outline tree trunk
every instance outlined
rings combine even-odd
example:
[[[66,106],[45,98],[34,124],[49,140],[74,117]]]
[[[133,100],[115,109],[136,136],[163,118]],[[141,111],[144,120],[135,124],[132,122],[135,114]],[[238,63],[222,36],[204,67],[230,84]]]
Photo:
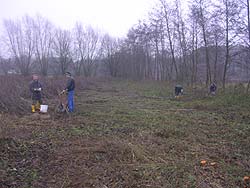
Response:
[[[216,40],[215,56],[214,67],[214,76],[213,81],[216,82],[217,80],[217,69],[218,55],[218,41]]]
[[[211,72],[209,58],[209,51],[207,43],[207,39],[206,34],[205,27],[206,26],[202,25],[203,34],[203,38],[205,46],[205,50],[206,62],[206,86],[211,83]]]
[[[167,29],[168,38],[170,47],[170,49],[172,57],[172,61],[175,69],[176,75],[176,79],[178,79],[178,70],[176,61],[175,56],[174,48],[173,46],[173,42],[171,36],[170,28],[169,26],[168,13],[167,13],[165,5],[164,6],[165,16],[164,16],[165,18]]]
[[[226,78],[227,70],[229,62],[229,16],[228,5],[228,1],[226,0],[226,51],[225,60],[223,74],[223,90],[225,90]]]

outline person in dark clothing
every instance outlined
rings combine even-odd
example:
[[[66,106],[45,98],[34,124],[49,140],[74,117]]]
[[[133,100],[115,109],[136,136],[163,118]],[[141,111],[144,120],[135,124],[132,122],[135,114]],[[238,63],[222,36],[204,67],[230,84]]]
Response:
[[[66,88],[62,91],[67,92],[68,104],[68,106],[69,112],[73,112],[74,110],[74,95],[75,85],[75,81],[70,72],[66,72],[66,76],[68,79],[66,87]]]
[[[216,84],[215,83],[214,81],[210,86],[210,94],[215,95],[217,88]]]
[[[32,104],[31,109],[32,107],[32,112],[35,112],[36,110],[40,110],[40,106],[42,103],[42,93],[41,95],[42,89],[42,84],[39,82],[38,75],[33,75],[32,78],[33,79],[29,86],[31,94],[32,94]]]
[[[182,96],[183,92],[183,87],[180,85],[176,85],[175,88],[175,98],[180,98],[178,97]]]

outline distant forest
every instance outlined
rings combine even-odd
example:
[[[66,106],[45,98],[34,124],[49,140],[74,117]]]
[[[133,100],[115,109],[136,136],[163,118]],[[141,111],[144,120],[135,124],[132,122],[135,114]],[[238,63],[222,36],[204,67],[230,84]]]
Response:
[[[0,74],[16,74],[29,75],[35,72],[45,76],[63,74],[67,71],[71,71],[75,76],[82,75],[87,77],[100,76],[108,76],[133,79],[145,79],[175,81],[189,84],[204,83],[209,84],[214,81],[224,86],[229,81],[250,81],[250,21],[249,0],[219,0],[215,1],[203,0],[189,0],[188,9],[184,9],[180,0],[174,0],[170,2],[166,0],[159,0],[145,19],[141,20],[129,30],[125,38],[115,38],[89,26],[77,22],[72,30],[66,30],[59,28],[44,17],[39,15],[35,17],[26,16],[15,20],[3,20],[3,33],[1,33],[0,50]]]

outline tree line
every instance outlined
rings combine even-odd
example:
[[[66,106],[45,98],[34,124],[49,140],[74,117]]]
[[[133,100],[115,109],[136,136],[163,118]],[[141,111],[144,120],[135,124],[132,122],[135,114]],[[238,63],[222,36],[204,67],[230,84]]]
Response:
[[[53,73],[63,74],[68,70],[70,65],[76,75],[84,74],[86,76],[91,76],[93,73],[94,67],[94,61],[100,58],[102,42],[98,31],[89,26],[84,26],[80,23],[76,23],[74,29],[70,31],[55,27],[49,20],[39,15],[34,18],[25,15],[21,20],[5,20],[3,21],[5,32],[2,40],[5,47],[5,52],[7,52],[10,59],[7,61],[2,58],[2,65],[6,65],[12,61],[22,75],[29,75],[34,69],[39,71],[44,76],[48,75],[50,69],[57,68]],[[54,63],[54,67],[50,65]]]
[[[249,0],[244,1],[232,0],[220,0],[216,1],[202,0],[194,0],[190,1],[188,10],[182,8],[181,0],[168,1],[164,0],[160,0],[146,20],[141,21],[129,31],[126,39],[117,52],[110,60],[109,64],[113,69],[114,75],[122,75],[126,77],[147,78],[158,80],[174,80],[181,81],[193,84],[203,80],[208,84],[214,81],[222,83],[224,88],[228,77],[228,72],[233,73],[235,71],[240,79],[239,67],[246,75],[246,80],[248,72],[250,63],[249,60],[250,39],[249,12]]]
[[[204,81],[207,85],[214,81],[222,83],[224,87],[230,73],[241,74],[237,69],[240,68],[247,75],[250,68],[250,31],[249,0],[219,0],[215,1],[205,0],[191,0],[188,4],[188,8],[178,0],[166,1],[168,0],[158,0],[157,4],[154,6],[146,18],[140,21],[129,30],[126,38],[114,38],[108,34],[104,34],[95,29],[90,26],[84,26],[80,23],[76,23],[72,30],[64,30],[60,28],[56,28],[49,20],[41,16],[34,18],[26,16],[19,20],[4,20],[4,34],[2,40],[3,45],[8,53],[9,58],[1,58],[2,70],[11,62],[15,64],[21,74],[26,75],[30,74],[35,67],[41,74],[46,75],[53,69],[59,74],[64,74],[66,70],[71,69],[77,75],[94,76],[99,66],[103,67],[110,76],[137,79],[147,79],[177,81],[193,84]],[[250,79],[248,76],[244,79]]]

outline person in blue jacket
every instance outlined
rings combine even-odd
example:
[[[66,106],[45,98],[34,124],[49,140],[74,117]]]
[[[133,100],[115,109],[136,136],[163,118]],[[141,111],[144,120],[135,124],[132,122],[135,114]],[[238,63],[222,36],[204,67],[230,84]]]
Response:
[[[74,110],[74,95],[75,85],[75,81],[70,72],[66,72],[66,76],[68,80],[67,79],[67,84],[64,90],[63,91],[63,92],[67,92],[68,106],[68,108],[69,112],[73,112]]]

